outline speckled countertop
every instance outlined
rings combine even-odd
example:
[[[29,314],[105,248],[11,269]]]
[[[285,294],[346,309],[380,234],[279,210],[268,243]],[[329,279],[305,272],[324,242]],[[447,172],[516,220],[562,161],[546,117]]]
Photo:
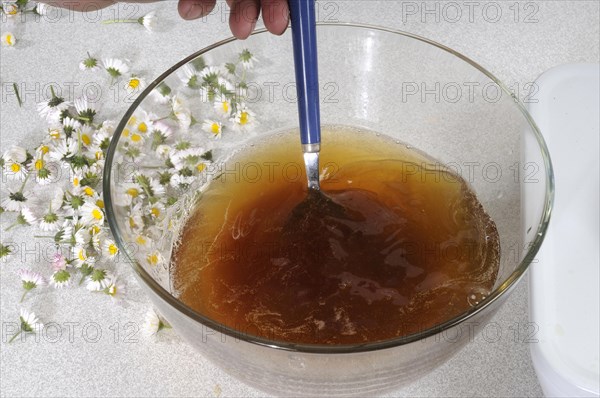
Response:
[[[45,242],[32,239],[29,229],[3,230],[13,219],[3,214],[1,242],[17,244],[18,253],[0,262],[0,348],[0,392],[3,397],[35,396],[260,396],[264,394],[239,382],[213,366],[170,331],[152,339],[133,333],[142,322],[150,304],[139,288],[130,271],[123,266],[122,272],[128,281],[128,303],[126,307],[116,306],[81,289],[70,289],[58,292],[48,289],[32,294],[21,306],[34,310],[56,329],[44,335],[7,345],[8,335],[18,318],[20,287],[15,270],[24,265],[41,269],[46,267],[44,258]],[[89,50],[101,57],[127,57],[149,81],[185,56],[209,44],[229,36],[225,5],[220,3],[215,13],[204,20],[185,22],[178,19],[174,0],[127,8],[123,5],[104,10],[101,15],[65,14],[61,17],[13,25],[3,19],[1,31],[13,30],[20,39],[16,48],[1,48],[1,152],[16,144],[31,147],[43,134],[43,122],[37,118],[35,108],[43,90],[49,83],[65,88],[67,96],[80,94],[87,81],[76,66]],[[547,69],[564,63],[599,62],[599,1],[477,1],[473,2],[401,1],[335,1],[319,0],[319,20],[369,23],[408,31],[442,43],[470,57],[488,69],[511,87],[518,87],[521,98],[527,94],[525,87]],[[527,280],[523,280],[493,320],[501,332],[500,338],[486,339],[481,334],[446,364],[414,384],[388,395],[402,397],[442,397],[483,396],[534,397],[542,394],[533,369],[524,333],[528,320]],[[140,15],[155,9],[160,19],[157,31],[151,34],[134,25],[104,25],[94,21],[128,15]],[[21,110],[12,94],[12,81],[22,85],[24,105]],[[110,103],[104,107],[106,113],[119,114],[127,110],[124,104]]]

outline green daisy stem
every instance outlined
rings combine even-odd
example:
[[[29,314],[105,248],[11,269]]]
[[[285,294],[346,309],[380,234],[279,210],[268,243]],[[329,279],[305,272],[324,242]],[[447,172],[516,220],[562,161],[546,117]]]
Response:
[[[9,231],[16,226],[20,225],[19,222],[16,222],[12,224],[8,226],[8,227],[4,229],[6,231],[4,232]]]
[[[29,291],[29,290],[26,289],[21,297],[20,302],[21,303],[23,302],[26,296]]]
[[[16,338],[17,337],[22,333],[22,329],[20,330],[15,334],[12,337],[8,342],[9,344],[13,342]]]
[[[87,276],[88,275],[83,275],[80,280],[79,282],[79,286],[81,286],[82,285],[84,281]]]
[[[25,186],[28,181],[31,174],[32,173],[28,173],[25,178],[19,190],[20,193],[22,193],[25,187]]]
[[[78,130],[78,155],[81,155],[81,146],[82,148],[81,140],[82,142],[81,135],[81,131]]]
[[[125,23],[139,23],[138,19],[115,19],[113,20],[105,20],[101,22],[104,24]]]

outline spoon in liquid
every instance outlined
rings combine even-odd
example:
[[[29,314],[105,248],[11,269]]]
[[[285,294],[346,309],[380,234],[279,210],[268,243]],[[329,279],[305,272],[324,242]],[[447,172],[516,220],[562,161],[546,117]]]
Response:
[[[285,233],[296,229],[305,230],[314,227],[316,222],[323,222],[322,218],[330,215],[342,217],[346,215],[343,207],[324,194],[320,189],[319,160],[321,137],[319,99],[315,5],[315,0],[289,0],[291,21],[295,71],[297,91],[300,134],[308,185],[308,193],[305,199],[294,208],[284,228]]]

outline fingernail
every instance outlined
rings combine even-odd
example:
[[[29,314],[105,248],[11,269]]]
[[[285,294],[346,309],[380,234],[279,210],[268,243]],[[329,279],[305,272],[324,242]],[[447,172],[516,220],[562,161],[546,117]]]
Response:
[[[193,3],[188,3],[183,6],[182,13],[183,18],[188,20],[200,18],[202,15],[202,7],[197,5]]]

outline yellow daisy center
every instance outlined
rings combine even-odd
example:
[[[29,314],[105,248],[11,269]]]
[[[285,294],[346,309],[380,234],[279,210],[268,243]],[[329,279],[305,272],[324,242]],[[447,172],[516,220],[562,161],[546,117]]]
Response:
[[[14,173],[16,173],[20,171],[21,169],[21,165],[17,163],[12,163],[11,166],[11,171]]]
[[[43,154],[47,154],[49,151],[49,147],[45,145],[44,145],[40,147],[40,152]]]
[[[34,165],[35,169],[39,171],[40,170],[44,167],[44,161],[41,159],[37,159]]]
[[[134,198],[138,196],[139,194],[139,193],[138,189],[134,188],[129,188],[126,192],[126,193]]]
[[[102,209],[104,209],[104,204],[103,200],[100,200],[100,199],[96,201],[96,206],[97,206]]]
[[[116,255],[118,253],[118,249],[116,245],[114,244],[109,244],[108,249],[109,255],[112,256]]]
[[[247,112],[243,111],[244,112],[241,112],[239,124],[243,125],[247,124],[249,120],[249,116]]]
[[[147,241],[146,240],[143,236],[142,237],[141,235],[136,238],[136,242],[141,245],[145,245]]]
[[[78,177],[74,177],[73,181],[73,185],[76,187],[80,186],[79,185],[79,179]]]
[[[153,207],[151,210],[151,214],[155,217],[159,217],[161,213],[160,209],[156,207]]]
[[[98,234],[100,231],[100,227],[96,225],[95,225],[90,228],[90,233],[94,235]]]
[[[50,130],[49,134],[51,138],[55,139],[59,139],[60,137],[60,131],[56,130]]]
[[[196,166],[196,167],[199,173],[200,172],[201,172],[205,170],[206,166],[204,163],[201,163]]]
[[[135,228],[136,226],[135,219],[133,217],[129,217],[129,222],[130,228]]]
[[[222,108],[223,112],[229,112],[230,106],[229,107],[229,102],[227,101],[223,101],[222,104]]]
[[[129,137],[130,133],[129,129],[124,129],[123,132],[123,136],[125,137]]]
[[[87,186],[83,189],[83,191],[87,196],[91,196],[90,197],[94,195],[94,191],[91,187]]]
[[[141,133],[146,133],[148,131],[148,127],[146,123],[142,122],[138,125],[138,131],[143,132]]]
[[[218,123],[212,123],[211,128],[211,132],[215,135],[219,134],[220,132],[220,127]]]
[[[128,87],[132,89],[136,89],[140,84],[140,80],[136,78],[133,78],[129,80]]]
[[[91,138],[87,135],[83,134],[81,137],[82,140],[85,145],[88,146],[91,144]]]
[[[84,249],[80,249],[78,253],[78,259],[82,261],[85,261],[87,258],[86,254]]]
[[[154,266],[158,264],[159,259],[157,254],[155,253],[153,253],[147,256],[147,260],[149,264]]]
[[[134,134],[131,136],[131,140],[136,143],[141,141],[142,140],[142,136],[138,134]]]
[[[12,46],[13,44],[13,40],[12,35],[8,34],[6,37],[6,41],[9,46]],[[10,14],[13,15],[15,14]],[[16,11],[15,12],[16,14]]]
[[[97,220],[101,220],[103,216],[101,211],[98,209],[93,209],[92,212],[92,217]]]
[[[130,125],[134,125],[136,123],[137,119],[135,116],[133,116],[129,119],[128,124]]]

